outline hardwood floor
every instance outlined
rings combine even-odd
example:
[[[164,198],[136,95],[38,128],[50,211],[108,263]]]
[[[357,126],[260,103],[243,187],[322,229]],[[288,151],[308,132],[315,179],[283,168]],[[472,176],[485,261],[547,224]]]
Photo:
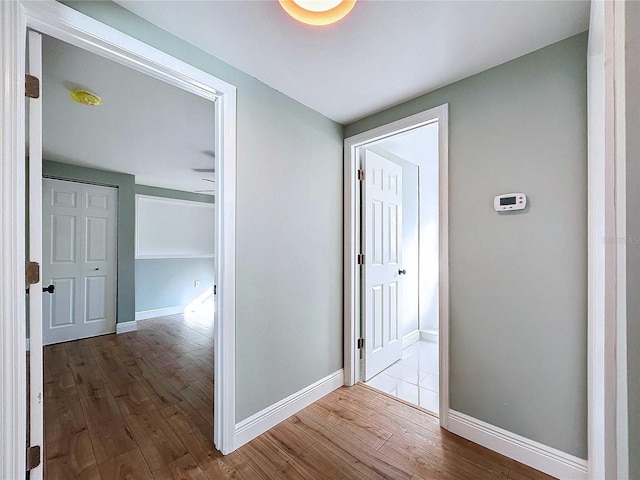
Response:
[[[203,479],[490,479],[537,480],[552,478],[530,468],[440,429],[436,418],[415,407],[362,385],[335,391],[229,455],[223,456],[212,446],[213,364],[212,327],[186,322],[181,315],[138,321],[138,331],[117,335],[109,335],[45,347],[45,430],[46,450],[45,473],[47,479]]]

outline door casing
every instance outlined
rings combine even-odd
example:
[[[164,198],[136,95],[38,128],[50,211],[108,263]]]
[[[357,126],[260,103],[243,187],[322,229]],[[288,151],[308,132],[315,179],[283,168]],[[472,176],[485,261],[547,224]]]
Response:
[[[0,370],[3,380],[0,416],[0,478],[17,478],[24,474],[26,459],[26,363],[15,359],[24,359],[26,355],[25,264],[26,259],[25,242],[25,110],[24,87],[26,34],[28,28],[35,30],[107,58],[215,102],[216,123],[215,140],[218,162],[216,170],[218,208],[216,212],[216,248],[217,252],[216,281],[218,288],[215,328],[215,344],[214,443],[223,454],[229,453],[235,449],[235,228],[236,140],[236,87],[54,0],[35,2],[20,0],[13,2],[0,2],[0,60],[2,64],[2,86],[0,91],[2,139],[0,143],[0,239],[2,246],[0,257],[0,311],[3,320],[0,325],[3,356],[0,360]]]
[[[436,122],[438,123],[439,219],[439,281],[438,285],[439,309],[439,370],[440,374],[439,397],[439,419],[441,427],[448,428],[449,396],[449,274],[448,215],[448,103],[376,128],[345,139],[344,144],[344,270],[344,357],[345,385],[350,386],[361,380],[360,351],[357,347],[358,340],[361,336],[360,327],[361,310],[360,305],[361,279],[357,256],[360,252],[361,238],[361,210],[360,206],[361,188],[357,175],[359,164],[359,149],[388,137]]]

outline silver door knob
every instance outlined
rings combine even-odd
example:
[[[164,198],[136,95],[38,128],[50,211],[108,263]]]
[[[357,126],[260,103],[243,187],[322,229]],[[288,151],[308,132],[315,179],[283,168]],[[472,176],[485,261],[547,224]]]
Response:
[[[402,270],[398,270],[398,274],[401,275],[406,274],[406,270],[404,269],[400,269]]]

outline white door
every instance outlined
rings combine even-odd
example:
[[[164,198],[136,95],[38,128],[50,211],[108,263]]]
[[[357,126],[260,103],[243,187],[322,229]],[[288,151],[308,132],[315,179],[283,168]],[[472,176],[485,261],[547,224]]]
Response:
[[[42,306],[43,302],[42,281],[29,286],[28,300],[30,345],[29,362],[29,446],[41,446],[40,465],[29,472],[29,480],[39,480],[43,478],[44,440],[43,369]],[[29,205],[29,238],[28,261],[42,265],[42,98],[29,98],[27,102],[28,116],[27,127],[29,176],[27,186]],[[42,79],[41,42],[41,35],[33,31],[29,31],[27,41],[28,60],[27,65],[29,74],[39,79]]]
[[[45,345],[115,332],[116,327],[117,205],[117,189],[113,188],[60,180],[43,179],[43,283],[55,285],[55,293],[44,298],[43,305],[43,335]]]
[[[363,225],[364,249],[363,283],[364,287],[363,304],[365,350],[363,366],[365,382],[401,358],[402,350],[401,332],[402,314],[402,170],[400,166],[366,149],[363,160],[365,175],[362,197],[364,209]]]

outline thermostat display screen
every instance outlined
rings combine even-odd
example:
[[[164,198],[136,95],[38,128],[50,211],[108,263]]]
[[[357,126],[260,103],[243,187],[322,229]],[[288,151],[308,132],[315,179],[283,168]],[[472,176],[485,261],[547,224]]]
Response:
[[[523,193],[508,193],[504,194],[498,195],[494,197],[494,207],[495,211],[500,212],[507,212],[521,210],[525,210],[527,203],[527,196]]]

